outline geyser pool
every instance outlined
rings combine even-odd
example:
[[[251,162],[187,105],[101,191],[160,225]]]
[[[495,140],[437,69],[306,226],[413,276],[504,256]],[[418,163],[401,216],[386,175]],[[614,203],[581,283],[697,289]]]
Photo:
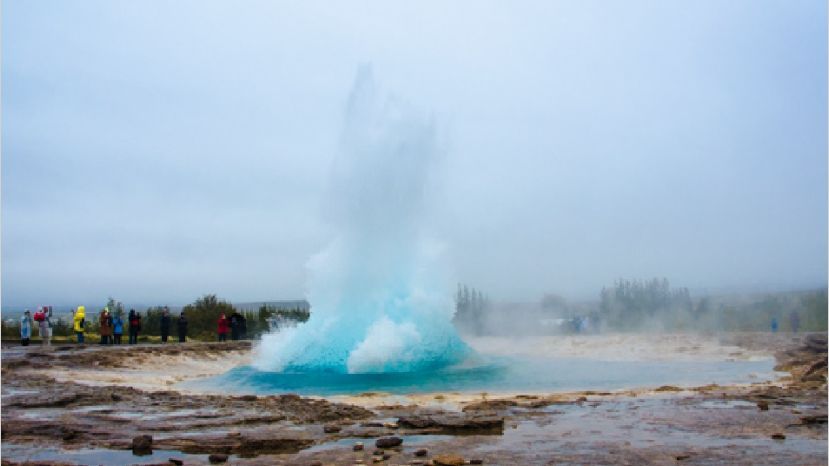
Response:
[[[500,357],[470,365],[449,366],[431,370],[412,371],[403,373],[366,373],[362,374],[307,372],[302,373],[261,371],[251,366],[238,367],[220,376],[187,384],[194,388],[261,394],[292,393],[323,396],[369,392],[384,392],[394,394],[406,394],[440,392],[549,392],[579,390],[615,390],[631,388],[656,387],[663,385],[694,386],[712,383],[725,384],[758,382],[775,378],[773,359],[753,360],[649,361],[607,361],[578,358],[514,358]]]
[[[370,66],[364,66],[359,71],[347,104],[340,151],[333,167],[326,214],[337,235],[329,245],[309,260],[308,299],[312,306],[311,318],[301,326],[266,335],[256,349],[255,367],[263,371],[319,373],[399,373],[435,370],[461,362],[470,352],[451,323],[454,307],[451,290],[453,286],[441,257],[441,244],[431,238],[422,216],[431,167],[440,152],[434,122],[401,100],[381,94],[374,82]]]

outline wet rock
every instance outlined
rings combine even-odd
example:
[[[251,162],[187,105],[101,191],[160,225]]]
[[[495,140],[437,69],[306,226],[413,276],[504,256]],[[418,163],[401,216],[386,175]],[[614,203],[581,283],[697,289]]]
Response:
[[[767,401],[761,400],[762,401],[758,401],[757,404],[758,408],[762,411],[768,411],[769,409],[769,405]]]
[[[364,448],[364,444],[361,442],[356,442],[353,447],[353,451],[362,451]]]
[[[775,433],[771,435],[771,438],[777,440],[783,440],[787,437],[784,434],[780,433]]]
[[[221,463],[225,463],[228,459],[228,455],[224,454],[212,454],[208,456],[208,461],[213,464]]]
[[[690,458],[691,455],[687,454],[681,454],[679,455],[678,455],[674,458],[678,461],[682,461]]]
[[[669,385],[664,385],[659,387],[654,391],[661,392],[677,392],[682,391],[682,389],[678,387]]]
[[[133,438],[131,447],[134,454],[140,455],[145,454],[152,454],[152,448],[153,436],[144,434]]]
[[[469,464],[479,465],[484,463],[482,459],[470,459],[469,462]]]
[[[336,433],[341,431],[341,427],[340,426],[332,425],[325,425],[323,428],[324,433]]]
[[[398,446],[403,443],[403,439],[399,437],[383,437],[385,438],[380,438],[376,440],[375,445],[378,448],[390,448]]]
[[[454,454],[441,454],[443,455],[438,455],[433,458],[433,463],[438,466],[461,466],[465,464],[464,458],[458,455]]]
[[[383,456],[384,452],[384,450],[378,449],[376,449],[373,453],[374,456]]]
[[[443,414],[441,415],[419,415],[400,417],[397,423],[402,427],[412,429],[416,429],[421,432],[428,433],[459,434],[494,434],[498,435],[503,434],[504,418],[490,415],[471,415]]]
[[[73,440],[78,436],[78,432],[72,429],[65,426],[61,426],[62,432],[62,439],[65,441],[69,441]]]
[[[387,454],[383,454],[382,457],[383,460],[389,460],[391,458],[391,454],[385,453]]]
[[[483,400],[485,401],[475,402],[468,405],[463,408],[463,412],[476,411],[501,411],[518,405],[517,401],[509,400]]]
[[[818,415],[806,416],[801,417],[801,423],[805,425],[827,424],[827,414]]]
[[[317,461],[311,461],[313,462],[309,463],[309,466],[323,466],[323,463],[321,461],[315,460]]]
[[[417,450],[414,452],[414,455],[418,457],[422,457],[428,455],[428,451],[426,448],[422,448]]]
[[[265,436],[263,437],[242,437],[236,450],[241,454],[266,454],[295,453],[310,446],[313,442],[313,440],[301,438],[284,438]]]
[[[7,406],[26,408],[38,408],[59,407],[63,407],[76,402],[81,399],[81,395],[78,393],[69,391],[69,393],[57,394],[53,396],[49,394],[38,396],[17,397],[7,404]]]
[[[365,422],[360,424],[361,427],[374,428],[381,428],[385,425],[381,422],[372,421],[374,422]]]
[[[175,458],[169,458],[169,462],[177,466],[181,466],[183,465],[183,461],[179,459]]]

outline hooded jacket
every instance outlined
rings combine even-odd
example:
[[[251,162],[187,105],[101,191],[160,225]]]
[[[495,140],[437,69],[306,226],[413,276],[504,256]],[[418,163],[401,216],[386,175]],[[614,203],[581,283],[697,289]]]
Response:
[[[84,333],[84,325],[83,325],[85,318],[85,306],[78,306],[77,310],[73,318],[73,328],[76,333]]]
[[[30,315],[24,314],[21,318],[20,333],[21,331],[21,339],[27,339],[31,338],[32,326],[32,320]]]
[[[116,315],[113,320],[113,328],[114,334],[119,335],[123,334],[123,320],[121,316],[120,315]]]

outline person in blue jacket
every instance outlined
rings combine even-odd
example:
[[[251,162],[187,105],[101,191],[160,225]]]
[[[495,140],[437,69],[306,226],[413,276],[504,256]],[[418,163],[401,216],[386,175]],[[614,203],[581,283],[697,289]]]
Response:
[[[122,311],[118,311],[113,321],[113,328],[114,344],[121,344],[121,339],[123,332],[123,326]]]
[[[20,324],[21,344],[24,346],[28,346],[29,344],[32,332],[33,322],[30,311],[27,309],[24,314],[21,318]]]

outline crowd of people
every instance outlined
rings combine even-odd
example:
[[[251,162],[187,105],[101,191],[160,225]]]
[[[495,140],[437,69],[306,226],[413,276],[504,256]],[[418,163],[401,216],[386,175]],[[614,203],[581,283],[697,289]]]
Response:
[[[98,317],[98,331],[101,345],[114,344],[118,345],[122,343],[122,336],[126,328],[128,335],[128,344],[136,344],[141,330],[141,314],[131,308],[125,322],[122,317],[123,311],[114,312],[104,307]],[[21,318],[20,325],[21,345],[29,346],[32,336],[32,332],[36,321],[43,346],[47,346],[51,344],[53,314],[51,305],[38,308],[34,315],[27,308]],[[229,332],[233,340],[245,339],[247,331],[245,316],[235,311],[229,318],[222,312],[217,322],[217,335],[219,341],[226,341]],[[85,306],[79,306],[72,310],[73,331],[79,344],[84,344],[88,325]],[[162,343],[166,343],[170,335],[171,319],[169,308],[165,307],[160,318],[160,338]],[[179,343],[185,343],[188,335],[188,323],[183,311],[176,321],[176,329]]]

